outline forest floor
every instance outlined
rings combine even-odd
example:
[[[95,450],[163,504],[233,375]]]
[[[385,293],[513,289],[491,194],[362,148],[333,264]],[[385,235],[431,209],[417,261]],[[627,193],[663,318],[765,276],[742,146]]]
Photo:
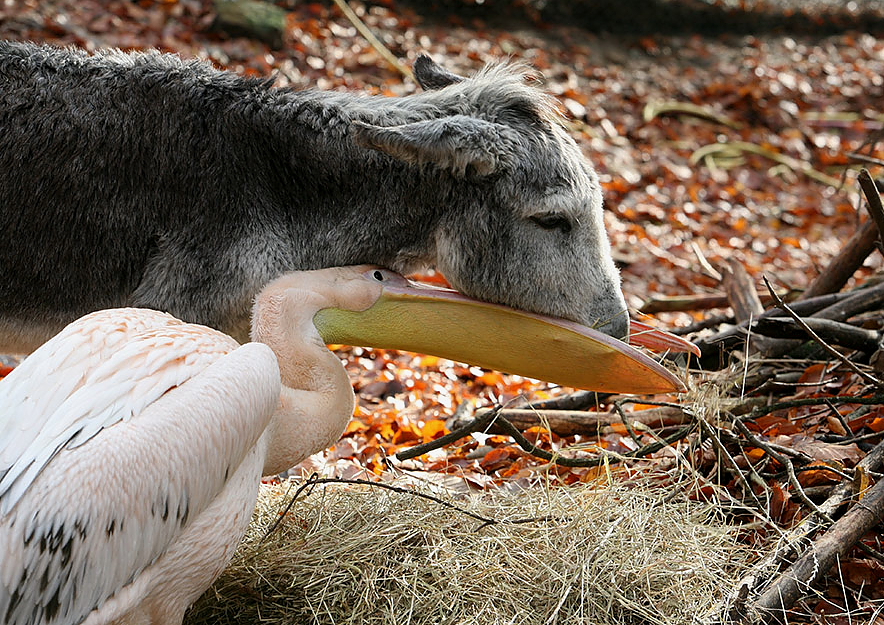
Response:
[[[421,16],[418,4],[349,3],[389,50],[408,66],[423,51],[454,72],[469,74],[504,58],[529,65],[560,102],[569,127],[600,174],[605,192],[607,225],[629,305],[634,309],[659,310],[655,323],[673,329],[700,328],[687,336],[700,341],[736,322],[721,282],[736,266],[746,268],[754,289],[764,295],[763,276],[784,293],[799,294],[830,265],[867,218],[856,176],[861,165],[884,177],[884,109],[884,36],[854,30],[824,35],[808,33],[612,35],[539,20],[510,22],[503,29],[477,17]],[[704,344],[704,368],[718,370],[717,392],[746,411],[719,431],[721,449],[692,444],[702,435],[700,426],[679,440],[701,474],[742,501],[763,493],[765,518],[785,529],[811,512],[806,501],[824,499],[845,475],[858,479],[854,467],[882,440],[884,413],[876,384],[829,355],[771,356],[741,334],[721,349]],[[333,2],[279,2],[289,13],[283,46],[276,49],[253,39],[228,36],[212,27],[216,11],[209,0],[21,0],[0,2],[0,37],[86,47],[154,48],[204,59],[244,75],[273,76],[280,87],[356,90],[389,96],[411,94],[419,87],[385,62]],[[448,432],[459,406],[512,406],[569,395],[569,390],[431,358],[392,352],[342,348],[360,397],[356,418],[338,445],[304,465],[309,469],[343,477],[387,474],[392,455],[413,444],[431,441]],[[481,489],[504,483],[530,483],[545,463],[517,447],[509,437],[476,435],[398,467],[459,478],[464,488]],[[884,623],[884,567],[878,555],[851,551],[822,588],[798,603],[788,622]],[[590,457],[600,449],[626,455],[674,429],[669,425],[639,436],[621,426],[562,436],[534,426],[526,434],[539,446],[560,451],[582,443],[574,457]],[[882,267],[882,253],[870,250],[844,289],[871,284]],[[598,467],[555,468],[552,479],[563,484],[595,479]],[[864,375],[875,376],[874,349],[842,350]],[[675,455],[665,449],[647,453],[631,466],[661,470]],[[881,304],[862,313],[861,326],[879,336],[884,324]],[[863,541],[880,552],[881,523]],[[800,469],[797,481],[787,478],[782,453]],[[766,403],[797,399],[813,401],[767,410]],[[612,410],[612,398],[593,398],[593,410]],[[744,471],[760,474],[760,484],[749,487]],[[702,372],[695,371],[696,386],[711,384]],[[729,450],[734,466],[725,466],[720,450]],[[723,297],[712,309],[701,296]],[[869,397],[866,409],[847,399]]]

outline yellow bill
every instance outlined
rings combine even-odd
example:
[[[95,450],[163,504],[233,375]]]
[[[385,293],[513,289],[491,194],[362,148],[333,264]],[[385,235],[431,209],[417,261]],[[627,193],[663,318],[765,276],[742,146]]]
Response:
[[[412,283],[393,273],[394,279],[386,281],[379,299],[369,308],[362,311],[351,311],[334,308],[320,310],[314,318],[314,323],[325,342],[409,351],[433,355],[486,368],[543,380],[561,385],[603,392],[646,394],[685,391],[684,385],[676,376],[656,362],[623,342],[580,324],[471,299],[455,291]],[[668,335],[670,348],[687,341]]]

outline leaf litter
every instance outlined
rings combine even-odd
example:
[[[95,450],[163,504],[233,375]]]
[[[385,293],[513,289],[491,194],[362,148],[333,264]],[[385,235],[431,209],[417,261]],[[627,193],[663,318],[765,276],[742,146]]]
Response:
[[[407,493],[390,492],[367,486],[321,485],[286,512],[280,526],[268,536],[267,529],[277,521],[294,489],[288,482],[262,487],[255,516],[246,539],[228,569],[188,615],[187,625],[269,622],[292,625],[305,622],[374,625],[482,623],[492,625],[555,623],[607,625],[697,623],[715,610],[724,590],[743,573],[750,550],[740,541],[740,529],[724,522],[719,506],[691,501],[683,495],[686,484],[663,490],[650,480],[626,484],[612,480],[567,489],[543,487],[512,491],[499,489],[465,496],[433,489],[429,491],[468,511],[499,521],[485,526],[470,517]],[[507,523],[533,517],[536,521]]]
[[[411,3],[353,1],[348,4],[398,58],[410,61],[423,50],[456,72],[471,73],[486,63],[508,57],[537,67],[547,89],[560,99],[571,130],[599,171],[607,202],[606,220],[630,305],[638,309],[648,294],[718,296],[721,265],[734,258],[754,277],[769,274],[788,292],[801,291],[832,259],[856,228],[861,203],[852,152],[883,162],[879,146],[869,140],[884,127],[880,104],[884,78],[884,42],[873,33],[614,37],[560,24],[505,29],[475,18],[423,18]],[[560,436],[541,424],[525,434],[544,449],[573,457],[603,456],[611,461],[596,467],[562,468],[531,457],[503,435],[477,433],[453,446],[398,464],[390,460],[400,449],[443,436],[464,404],[516,406],[563,398],[569,390],[436,359],[379,350],[339,349],[360,394],[356,417],[340,443],[301,466],[305,472],[391,481],[404,471],[421,482],[482,503],[491,517],[521,516],[535,496],[581,519],[566,503],[580,497],[606,508],[603,494],[586,495],[601,479],[613,498],[650,489],[640,501],[654,514],[632,513],[652,526],[617,545],[637,562],[654,561],[650,576],[676,575],[680,560],[696,552],[676,537],[670,558],[654,558],[667,546],[653,521],[685,506],[702,511],[710,504],[707,531],[740,540],[708,555],[710,567],[730,568],[707,593],[720,597],[744,565],[777,542],[783,530],[812,515],[795,484],[816,502],[847,476],[862,481],[877,478],[855,468],[882,438],[884,410],[873,389],[825,358],[761,359],[730,343],[715,374],[694,372],[700,391],[680,401],[699,425],[690,436],[634,461],[624,456],[670,432],[665,429],[612,428],[592,435]],[[416,584],[417,557],[442,558],[426,544],[463,534],[464,558],[492,543],[508,569],[505,576],[490,561],[476,573],[460,560],[451,560],[487,586],[449,585],[434,595],[440,606],[472,599],[485,611],[462,621],[486,620],[499,590],[493,579],[525,584],[524,561],[556,580],[573,580],[574,566],[591,553],[555,534],[569,559],[535,559],[536,537],[523,527],[508,536],[508,551],[482,533],[503,531],[499,524],[478,531],[463,518],[406,495],[324,486],[294,508],[304,528],[288,553],[257,550],[254,527],[233,568],[243,576],[230,587],[272,582],[273,588],[242,594],[209,593],[233,602],[212,610],[249,613],[238,622],[351,622],[326,606],[363,605],[367,596],[385,611],[396,598],[375,594],[402,578]],[[417,87],[388,66],[330,2],[280,2],[289,12],[289,30],[283,50],[211,30],[214,9],[208,0],[50,0],[0,5],[0,36],[95,47],[155,48],[201,58],[249,76],[275,76],[278,86],[360,90],[386,95],[411,94]],[[879,622],[884,592],[879,559],[854,552],[789,617],[789,622]],[[677,589],[652,590],[626,575],[645,595],[633,596],[612,582],[596,598],[582,598],[584,578],[565,595],[556,587],[553,602],[534,603],[520,595],[512,605],[546,608],[546,617],[523,622],[556,622],[580,595],[583,606],[616,606],[618,622],[693,622],[676,617],[664,621],[655,601],[690,620],[706,609],[679,611]],[[308,535],[315,560],[310,589],[323,598],[292,618],[261,602],[300,588],[269,575],[286,557],[299,556]],[[336,554],[341,541],[356,541],[364,541],[338,566],[374,581],[342,598],[322,583],[322,546]],[[658,316],[671,327],[733,320],[725,307],[712,311],[687,308]],[[864,285],[882,266],[881,255],[871,254],[847,286]],[[414,606],[439,607],[414,597],[396,605],[402,623],[417,618]],[[386,548],[411,563],[411,572],[392,572],[380,558]],[[612,510],[596,523],[608,529],[586,537],[597,542],[621,515]],[[280,509],[274,485],[262,489],[262,508]],[[884,328],[879,310],[855,321],[871,328]],[[589,411],[609,409],[617,398],[597,397]],[[870,533],[862,543],[880,550],[880,534]],[[413,508],[442,518],[398,516]],[[768,403],[807,400],[768,411]],[[301,576],[310,573],[311,563],[300,562]],[[794,483],[783,461],[793,462]],[[370,519],[352,510],[374,511]]]

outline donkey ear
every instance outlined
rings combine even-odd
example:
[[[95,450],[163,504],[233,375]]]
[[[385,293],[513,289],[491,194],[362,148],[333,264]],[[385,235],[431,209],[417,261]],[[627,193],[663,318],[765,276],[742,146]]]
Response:
[[[503,125],[463,115],[456,115],[444,118],[425,120],[397,126],[383,127],[356,121],[352,123],[354,139],[361,146],[380,151],[405,162],[416,164],[431,163],[462,177],[470,165],[476,174],[483,176],[489,175],[508,165],[515,158],[518,140],[513,130]]]
[[[452,84],[462,82],[465,78],[446,70],[436,63],[428,55],[421,53],[415,61],[413,68],[414,77],[423,90],[434,90],[443,88]]]

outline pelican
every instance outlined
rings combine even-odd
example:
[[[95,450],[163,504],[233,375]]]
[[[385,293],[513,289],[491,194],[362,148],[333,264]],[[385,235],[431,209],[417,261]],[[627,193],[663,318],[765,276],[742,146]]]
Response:
[[[338,440],[354,411],[354,394],[344,366],[326,344],[332,342],[415,350],[580,387],[645,392],[682,390],[680,381],[661,366],[618,341],[578,325],[471,300],[456,293],[417,286],[387,270],[369,265],[291,273],[267,285],[255,300],[250,343],[242,345],[220,331],[183,322],[167,314],[147,309],[118,309],[95,312],[76,321],[38,349],[0,383],[0,622],[9,625],[179,625],[187,608],[209,587],[231,558],[250,521],[261,476],[283,471]]]

